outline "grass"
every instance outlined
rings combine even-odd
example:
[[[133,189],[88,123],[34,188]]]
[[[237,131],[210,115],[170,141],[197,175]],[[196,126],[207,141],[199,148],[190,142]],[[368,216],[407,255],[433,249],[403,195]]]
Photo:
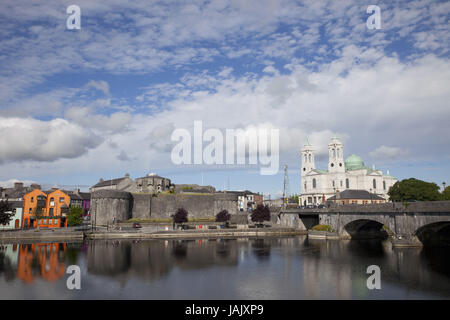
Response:
[[[326,225],[322,225],[318,224],[320,225],[316,225],[312,227],[312,230],[317,231],[324,231],[333,232],[332,228],[330,227],[332,226]]]
[[[128,223],[132,223],[136,222],[141,223],[172,223],[173,220],[170,218],[153,218],[145,219],[137,218],[133,218],[125,221],[124,222]],[[188,218],[188,222],[215,222],[215,217],[200,217],[198,218]]]

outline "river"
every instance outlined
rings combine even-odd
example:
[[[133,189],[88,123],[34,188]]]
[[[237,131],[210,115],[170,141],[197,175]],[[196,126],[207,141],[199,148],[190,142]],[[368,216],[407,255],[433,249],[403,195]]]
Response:
[[[450,299],[450,248],[392,248],[388,241],[378,240],[338,241],[312,240],[304,236],[290,237],[176,240],[101,240],[65,243],[0,243],[0,299],[225,299],[229,300],[258,299]],[[380,266],[380,289],[369,290],[366,283],[369,275],[366,268],[371,265]],[[79,267],[81,289],[68,290],[67,281],[70,275],[65,272],[71,264]]]

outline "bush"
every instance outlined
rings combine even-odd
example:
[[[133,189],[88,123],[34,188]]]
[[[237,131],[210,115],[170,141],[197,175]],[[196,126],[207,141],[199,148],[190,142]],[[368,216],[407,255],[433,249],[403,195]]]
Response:
[[[270,221],[271,217],[270,216],[270,210],[268,206],[266,204],[265,206],[260,204],[256,208],[252,213],[251,215],[251,219],[252,221],[257,223],[261,223],[265,221]]]
[[[188,221],[188,212],[183,208],[179,208],[176,212],[173,218],[174,223],[184,223]]]
[[[231,216],[228,212],[227,210],[221,210],[216,216],[216,222],[226,222],[230,220]]]
[[[68,217],[68,226],[77,226],[82,224],[83,220],[83,215],[84,211],[83,208],[79,207],[70,207]]]
[[[331,227],[332,226],[326,225],[322,225],[318,224],[320,225],[316,225],[313,227],[312,228],[313,231],[324,231],[333,232],[333,231]]]

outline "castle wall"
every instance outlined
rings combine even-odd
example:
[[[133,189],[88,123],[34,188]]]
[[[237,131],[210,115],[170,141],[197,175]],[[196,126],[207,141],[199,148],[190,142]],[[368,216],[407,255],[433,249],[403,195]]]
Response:
[[[178,194],[159,194],[155,196],[143,193],[133,193],[110,190],[101,190],[92,193],[92,202],[91,207],[92,215],[92,219],[96,219],[96,225],[103,225],[110,224],[114,221],[123,221],[132,218],[144,219],[155,218],[170,218],[175,213],[177,209],[182,207],[188,211],[188,216],[192,218],[207,217],[213,217],[222,210],[226,210],[233,215],[237,214],[237,196],[234,194],[196,194],[192,193]]]

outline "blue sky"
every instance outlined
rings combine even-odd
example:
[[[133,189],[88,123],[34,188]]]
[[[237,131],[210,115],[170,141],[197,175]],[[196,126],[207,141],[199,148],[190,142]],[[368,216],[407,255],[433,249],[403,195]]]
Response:
[[[202,120],[204,127],[224,130],[259,126],[280,129],[280,165],[289,165],[291,193],[300,193],[299,152],[307,137],[317,150],[318,168],[326,168],[327,144],[335,132],[343,140],[345,157],[356,152],[368,166],[374,165],[400,179],[414,177],[438,183],[450,182],[450,96],[449,29],[450,3],[446,1],[296,1],[278,0],[204,1],[87,1],[2,1],[0,35],[0,174],[0,184],[9,185],[15,180],[32,181],[52,185],[89,187],[102,178],[121,177],[127,172],[136,178],[152,172],[169,177],[176,183],[202,183],[219,188],[247,189],[279,196],[283,185],[283,170],[272,176],[261,176],[256,166],[177,166],[172,163],[170,155],[174,142],[169,138],[176,128],[192,129],[195,120]],[[66,30],[66,8],[74,3],[81,8],[81,30]],[[369,30],[365,23],[370,15],[365,11],[371,3],[381,8],[381,29]]]

